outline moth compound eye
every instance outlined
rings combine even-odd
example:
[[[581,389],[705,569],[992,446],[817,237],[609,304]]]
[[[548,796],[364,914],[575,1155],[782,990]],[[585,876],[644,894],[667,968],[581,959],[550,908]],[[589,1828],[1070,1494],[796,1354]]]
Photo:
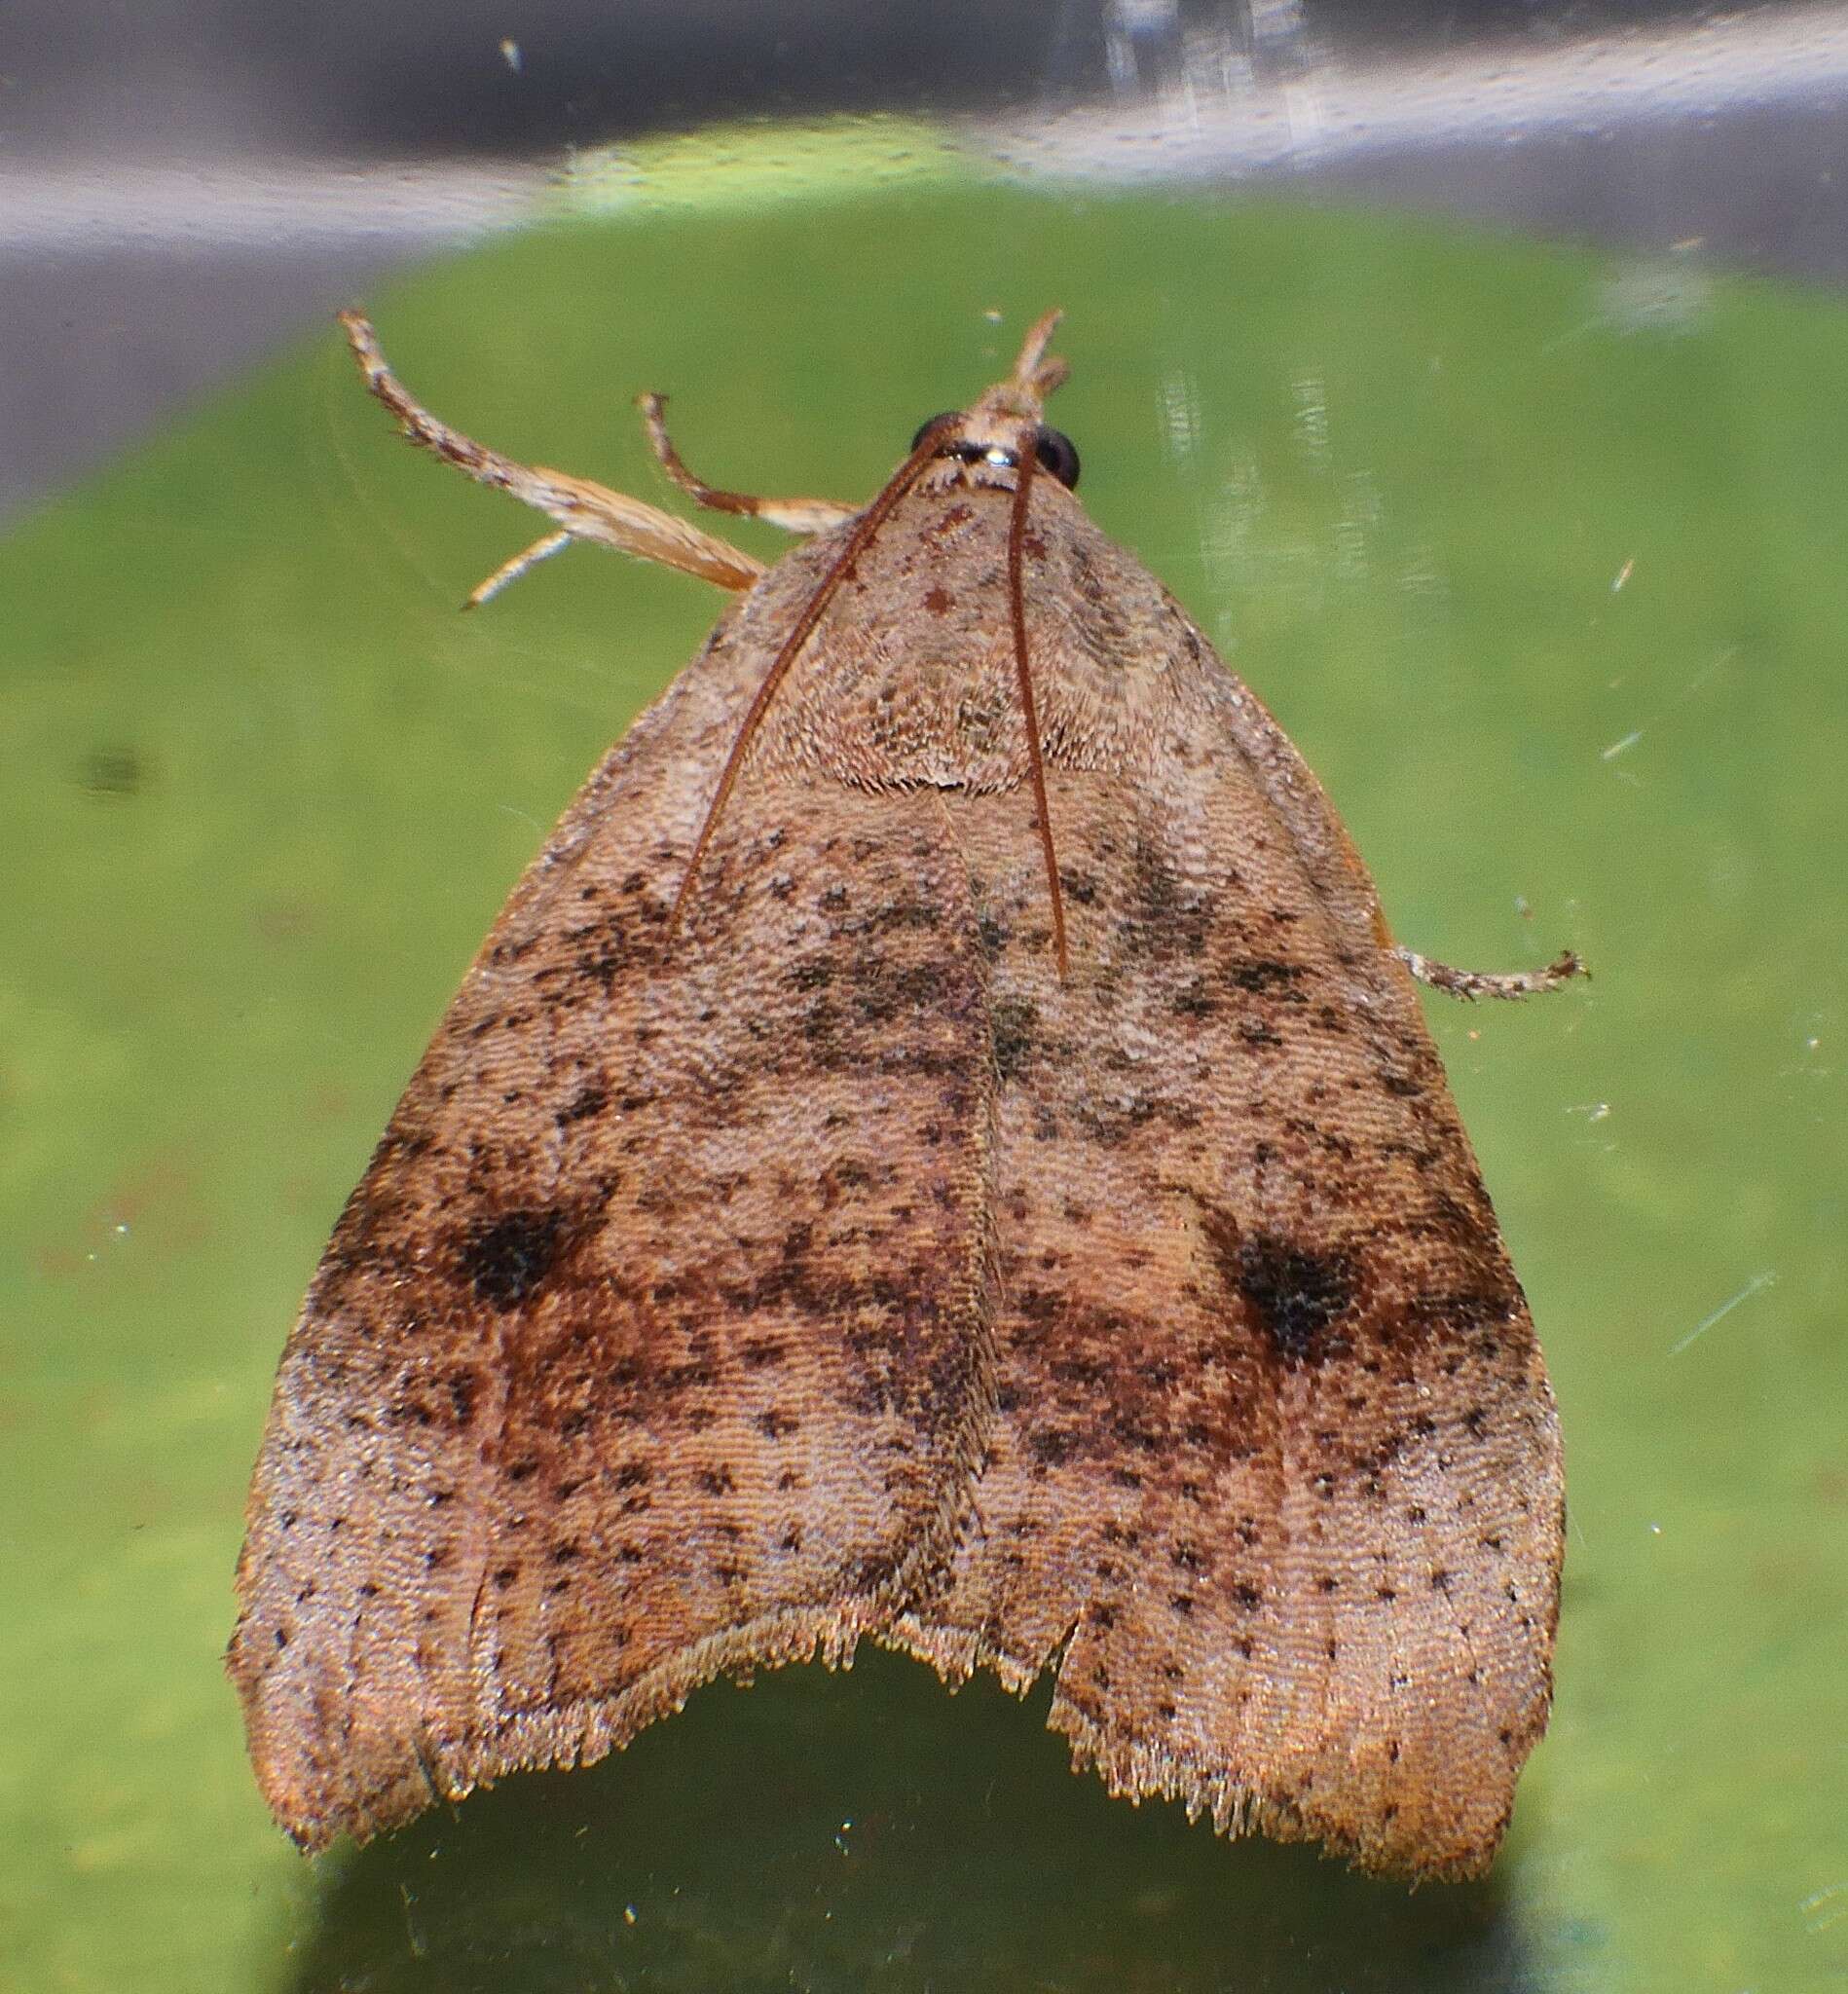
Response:
[[[1075,446],[1064,433],[1049,426],[1042,426],[1036,431],[1035,452],[1039,464],[1068,489],[1075,489],[1080,476],[1080,459]]]
[[[909,448],[913,452],[921,445],[930,430],[937,425],[952,419],[959,412],[955,411],[942,411],[929,419],[919,426],[911,440]]]

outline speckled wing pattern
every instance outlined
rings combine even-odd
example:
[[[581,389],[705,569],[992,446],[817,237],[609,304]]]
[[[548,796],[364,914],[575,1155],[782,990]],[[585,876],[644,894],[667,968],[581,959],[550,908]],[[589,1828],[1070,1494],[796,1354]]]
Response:
[[[1501,1839],[1519,1768],[1546,1723],[1563,1503],[1556,1418],[1530,1318],[1405,969],[1386,948],[1374,892],[1316,782],[1271,719],[1140,567],[1074,517],[1048,551],[1064,649],[1042,677],[1074,972],[1061,982],[1038,942],[1045,898],[1030,850],[1000,800],[969,810],[960,839],[982,893],[998,1071],[999,1421],[956,1557],[933,1593],[901,1618],[898,1641],[954,1677],[985,1664],[1016,1688],[1056,1668],[1052,1721],[1120,1793],[1175,1796],[1227,1828],[1319,1840],[1378,1871],[1463,1876],[1484,1868]],[[1120,720],[1121,754],[1076,755],[1113,680],[1137,716]]]
[[[770,811],[739,810],[713,855],[695,920],[670,943],[666,920],[714,749],[735,729],[756,654],[719,633],[701,662],[605,762],[513,896],[429,1049],[337,1229],[285,1354],[252,1497],[232,1656],[260,1779],[279,1817],[307,1846],[388,1827],[512,1765],[588,1760],[620,1744],[716,1672],[848,1650],[945,1556],[992,1417],[992,1078],[979,942],[966,875],[939,831],[935,798],[785,794]]]
[[[1022,589],[1070,955],[1056,968],[1003,591],[1010,494],[947,467],[917,481],[835,593],[753,741],[676,933],[669,917],[707,797],[756,684],[849,530],[818,535],[761,580],[594,776],[512,896],[343,1215],[286,1351],[252,1496],[232,1660],[261,1783],[277,1816],[305,1845],[374,1832],[513,1767],[591,1759],[621,1744],[709,1678],[880,1640],[956,1678],[988,1666],[1015,1689],[1055,1670],[1052,1720],[1118,1792],[1176,1796],[1225,1828],[1317,1840],[1375,1870],[1472,1874],[1491,1860],[1548,1705],[1562,1530],[1557,1424],[1533,1328],[1405,970],[1390,952],[1371,885],[1308,768],[1163,589],[1049,477],[1032,486]]]

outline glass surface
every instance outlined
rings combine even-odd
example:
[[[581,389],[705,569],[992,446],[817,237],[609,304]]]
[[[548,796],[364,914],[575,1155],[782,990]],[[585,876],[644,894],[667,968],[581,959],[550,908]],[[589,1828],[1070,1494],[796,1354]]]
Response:
[[[71,1990],[751,1988],[1827,1989],[1848,1976],[1842,1117],[1848,463],[1848,320],[1832,295],[1726,274],[1697,250],[1568,247],[1387,212],[1196,189],[1024,188],[945,148],[937,128],[850,123],[792,143],[757,128],[579,169],[535,225],[364,295],[412,389],[482,439],[667,503],[628,401],[643,387],[672,391],[678,441],[702,475],[742,488],[869,496],[924,418],[985,386],[1032,314],[1061,303],[1074,375],[1053,412],[1083,452],[1088,509],[1164,578],[1292,732],[1353,831],[1402,939],[1452,962],[1523,968],[1572,945],[1596,980],[1528,1007],[1427,1006],[1540,1330],[1563,1409],[1571,1518],[1554,1725],[1522,1782],[1510,1842],[1487,1883],[1416,1892],[1108,1799],[1027,1706],[887,1656],[715,1686],[599,1768],[511,1780],[388,1841],[306,1864],[267,1821],[220,1667],[244,1487],[283,1334],[335,1214],[499,902],[595,757],[694,649],[720,600],[700,583],[575,548],[467,618],[460,597],[536,530],[530,517],[397,445],[330,327],[0,541],[4,950],[0,954],[0,1983]]]

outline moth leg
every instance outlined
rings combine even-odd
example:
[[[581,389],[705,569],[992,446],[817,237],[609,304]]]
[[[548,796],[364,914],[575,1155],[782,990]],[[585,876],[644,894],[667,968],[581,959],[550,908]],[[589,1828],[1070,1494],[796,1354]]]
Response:
[[[808,498],[774,498],[737,493],[712,487],[694,477],[684,464],[668,435],[662,412],[667,398],[654,392],[638,396],[637,404],[643,415],[652,448],[668,476],[698,503],[710,509],[759,519],[794,534],[811,535],[853,519],[863,508]]]
[[[588,540],[690,573],[736,592],[749,588],[765,572],[762,563],[681,519],[594,482],[539,465],[528,466],[494,451],[445,425],[413,397],[390,370],[370,322],[357,313],[341,313],[340,320],[371,393],[398,419],[406,436],[477,481],[501,490],[549,516],[563,532],[549,534],[499,569],[469,598],[470,606],[483,602],[573,539]]]
[[[573,535],[562,530],[543,536],[505,562],[472,590],[464,603],[466,609],[479,608],[534,567],[561,551],[570,544]]]
[[[1427,958],[1401,945],[1393,951],[1419,981],[1453,996],[1472,1002],[1482,998],[1514,999],[1556,989],[1574,978],[1591,976],[1589,971],[1575,953],[1567,949],[1541,971],[1497,974],[1462,970]]]

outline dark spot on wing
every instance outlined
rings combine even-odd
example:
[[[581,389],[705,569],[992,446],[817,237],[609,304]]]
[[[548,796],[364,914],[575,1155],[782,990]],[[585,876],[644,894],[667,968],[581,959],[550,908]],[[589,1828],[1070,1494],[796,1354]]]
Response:
[[[1036,1044],[1039,1020],[1036,1008],[1029,1000],[1009,997],[996,1000],[992,1012],[992,1028],[995,1063],[999,1077],[1004,1084],[1016,1079],[1028,1062]]]
[[[554,1120],[562,1127],[576,1122],[598,1117],[608,1105],[610,1096],[607,1089],[598,1083],[589,1083],[582,1087],[566,1105],[557,1112]]]
[[[1276,1355],[1289,1365],[1318,1365],[1348,1350],[1348,1339],[1335,1334],[1335,1326],[1353,1303],[1357,1282],[1355,1267],[1347,1253],[1307,1248],[1279,1235],[1259,1231],[1240,1236],[1233,1222],[1223,1214],[1210,1216],[1204,1227],[1227,1287],[1246,1305]]]
[[[1164,959],[1174,954],[1199,955],[1204,948],[1214,916],[1212,907],[1205,897],[1183,882],[1153,838],[1139,837],[1133,855],[1129,910],[1138,947],[1155,959]]]
[[[514,1210],[471,1231],[460,1258],[460,1273],[480,1299],[502,1311],[519,1306],[542,1283],[556,1260],[565,1230],[563,1214],[558,1211]]]
[[[1267,958],[1238,961],[1228,965],[1225,973],[1229,983],[1241,990],[1253,994],[1289,992],[1293,1002],[1303,1001],[1295,986],[1308,974],[1302,965]]]

